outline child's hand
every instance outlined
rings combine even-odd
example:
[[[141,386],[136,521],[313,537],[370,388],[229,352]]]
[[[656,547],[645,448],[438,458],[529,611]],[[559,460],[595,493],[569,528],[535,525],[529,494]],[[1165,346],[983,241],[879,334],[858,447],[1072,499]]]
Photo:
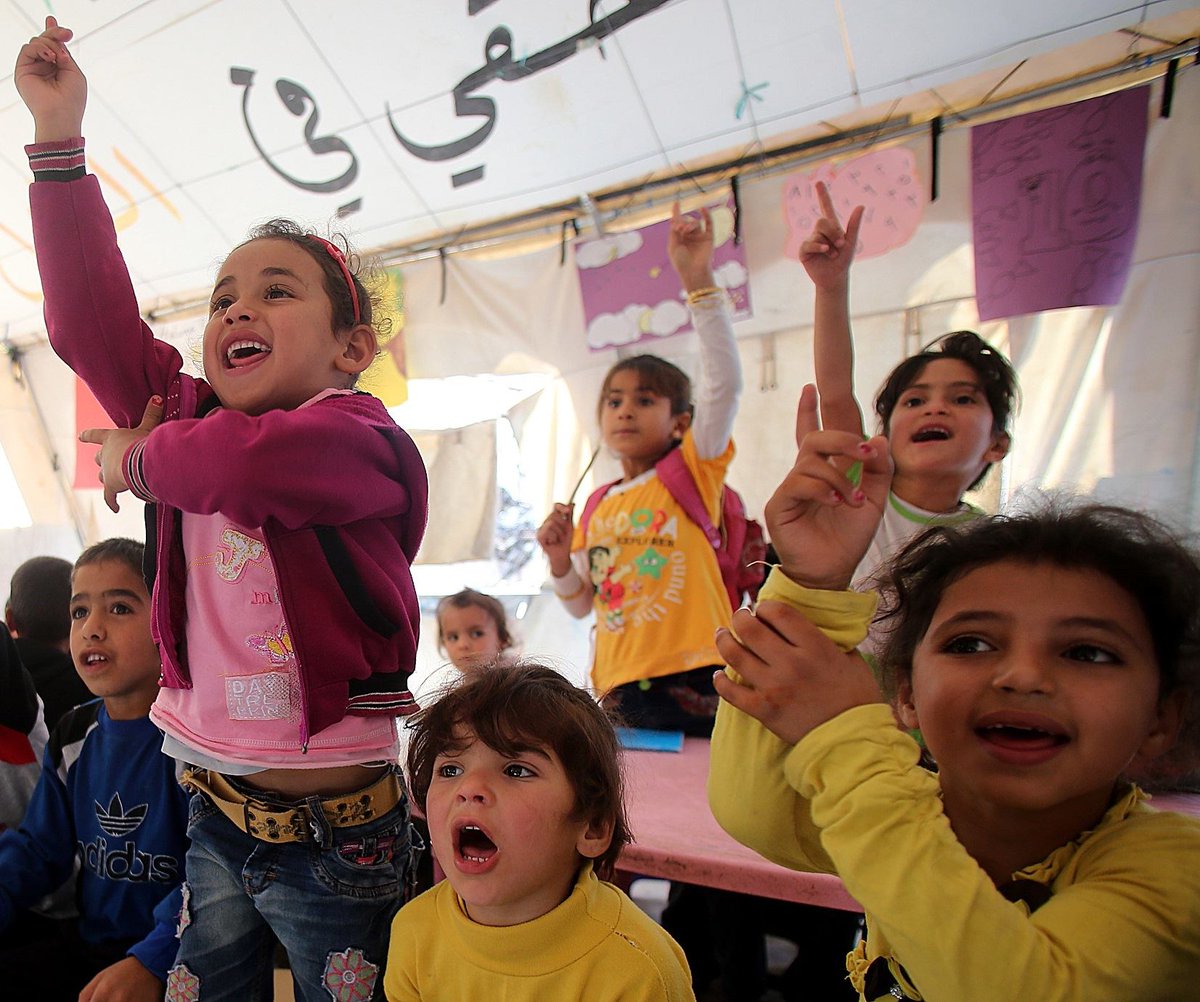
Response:
[[[753,613],[743,608],[732,617],[735,634],[722,628],[717,634],[718,652],[743,680],[740,685],[723,672],[716,672],[713,683],[722,699],[756,719],[784,742],[794,745],[811,730],[851,707],[883,701],[870,668],[857,652],[844,653],[800,612],[782,603],[769,601],[761,603]]]
[[[893,468],[886,438],[878,436],[865,443],[853,432],[818,430],[816,390],[808,384],[801,393],[796,420],[797,460],[764,508],[768,534],[780,558],[781,569],[790,578],[803,586],[837,591],[848,587],[853,572],[867,550],[885,509]],[[831,460],[839,458],[862,462],[862,476],[857,488]]]
[[[86,79],[64,44],[72,38],[72,30],[58,26],[54,17],[47,15],[45,31],[21,47],[14,71],[14,80],[19,94],[33,116],[35,123],[35,142],[49,142],[81,136],[87,89]]]
[[[570,549],[573,533],[573,505],[565,504],[555,504],[554,509],[538,529],[536,536],[538,542],[548,557],[552,574],[556,577],[562,577],[570,568]]]
[[[706,208],[699,209],[699,219],[690,214],[681,214],[679,203],[674,202],[668,240],[668,256],[686,291],[715,287],[715,281],[712,269],[713,239],[711,218]]]
[[[79,1002],[161,1002],[165,985],[133,956],[128,956],[100,971],[84,988],[79,996]]]
[[[148,403],[142,421],[135,429],[86,429],[78,436],[81,442],[101,445],[94,462],[100,467],[99,478],[104,487],[105,502],[112,511],[118,512],[117,494],[129,490],[124,474],[124,457],[131,445],[147,436],[162,421],[163,405],[161,397],[153,396]]]
[[[854,257],[864,209],[862,205],[856,207],[848,218],[845,230],[840,225],[832,200],[824,183],[817,181],[816,190],[822,213],[809,237],[801,245],[799,259],[816,287],[827,290],[838,289],[846,283],[849,269]]]

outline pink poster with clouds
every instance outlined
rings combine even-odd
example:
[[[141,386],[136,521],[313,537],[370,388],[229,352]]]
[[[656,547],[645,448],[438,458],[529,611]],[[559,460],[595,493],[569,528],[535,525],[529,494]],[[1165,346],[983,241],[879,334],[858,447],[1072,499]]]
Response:
[[[668,219],[641,229],[575,241],[574,250],[585,314],[588,347],[596,352],[660,339],[693,330],[685,294],[667,256]],[[744,246],[734,242],[734,215],[731,199],[709,208],[714,237],[713,265],[716,284],[727,291],[734,321],[752,316]]]

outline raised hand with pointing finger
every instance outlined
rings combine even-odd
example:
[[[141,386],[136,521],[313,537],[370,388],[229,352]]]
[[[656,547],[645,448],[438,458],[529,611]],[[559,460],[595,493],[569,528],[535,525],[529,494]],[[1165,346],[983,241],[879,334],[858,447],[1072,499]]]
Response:
[[[668,237],[667,255],[687,292],[716,287],[712,266],[712,258],[714,246],[712,221],[708,209],[701,206],[697,215],[681,213],[679,202],[674,202]]]
[[[47,16],[43,33],[30,39],[19,52],[14,71],[14,81],[19,94],[33,116],[35,123],[35,143],[51,142],[80,137],[87,94],[87,81],[65,45],[74,36],[70,28],[60,27],[54,17]]]
[[[865,206],[856,206],[848,217],[844,230],[839,220],[829,190],[823,182],[817,182],[815,187],[821,213],[810,235],[801,245],[799,259],[815,286],[821,289],[836,289],[846,283],[849,269],[855,254]]]

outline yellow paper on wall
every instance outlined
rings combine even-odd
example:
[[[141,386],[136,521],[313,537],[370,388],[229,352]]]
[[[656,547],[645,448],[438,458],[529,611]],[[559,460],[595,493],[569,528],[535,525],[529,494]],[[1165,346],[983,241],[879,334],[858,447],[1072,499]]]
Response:
[[[407,401],[407,381],[404,346],[404,284],[402,272],[395,267],[384,271],[379,294],[380,300],[379,316],[381,320],[390,320],[391,337],[382,345],[380,355],[362,377],[361,387],[379,398],[387,408],[397,406]]]

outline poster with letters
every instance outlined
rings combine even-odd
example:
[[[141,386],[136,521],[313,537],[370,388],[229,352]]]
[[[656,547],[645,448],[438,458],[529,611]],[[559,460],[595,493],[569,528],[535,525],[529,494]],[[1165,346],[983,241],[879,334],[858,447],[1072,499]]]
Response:
[[[972,128],[971,140],[972,200],[977,303],[981,321],[1067,307],[1113,305],[1119,302],[1128,276],[1137,229],[1148,109],[1148,87],[1140,87]]]

